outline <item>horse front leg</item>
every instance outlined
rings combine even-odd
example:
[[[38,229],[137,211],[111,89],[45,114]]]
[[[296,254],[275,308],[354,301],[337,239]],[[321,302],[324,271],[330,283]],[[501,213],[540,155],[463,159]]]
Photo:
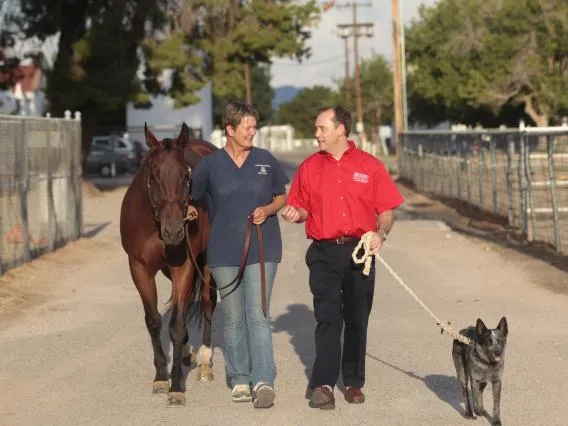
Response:
[[[173,349],[171,373],[170,375],[171,383],[168,395],[168,406],[172,407],[185,405],[185,388],[182,364],[184,356],[184,345],[188,343],[189,337],[187,327],[187,317],[191,292],[193,286],[194,272],[193,266],[186,266],[182,268],[172,268],[173,287],[172,298],[172,314],[169,331]]]
[[[204,323],[202,343],[197,355],[197,381],[213,381],[214,377],[212,370],[212,359],[213,353],[211,341],[213,313],[215,309],[217,301],[217,292],[214,286],[214,280],[210,268],[206,265],[203,270],[204,283],[202,283],[201,309],[203,314]]]
[[[167,359],[163,349],[160,337],[162,326],[162,318],[157,308],[157,296],[156,285],[154,276],[143,263],[129,258],[129,264],[132,278],[137,289],[140,295],[145,313],[145,322],[150,336],[154,354],[155,375],[153,383],[152,393],[156,395],[168,393],[169,384],[168,380]]]

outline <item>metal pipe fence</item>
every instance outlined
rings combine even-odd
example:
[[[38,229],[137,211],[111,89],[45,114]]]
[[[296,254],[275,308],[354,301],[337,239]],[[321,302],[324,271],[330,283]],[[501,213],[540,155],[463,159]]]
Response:
[[[28,261],[44,253],[55,250],[69,241],[80,237],[82,226],[81,147],[81,122],[77,119],[62,119],[0,115],[0,276],[8,269]]]
[[[506,218],[509,225],[520,230],[529,241],[541,241],[549,243],[562,252],[568,252],[568,128],[557,128],[539,129],[529,128],[522,130],[440,131],[415,131],[403,133],[400,138],[401,153],[400,176],[414,183],[418,190],[466,202],[486,212]]]

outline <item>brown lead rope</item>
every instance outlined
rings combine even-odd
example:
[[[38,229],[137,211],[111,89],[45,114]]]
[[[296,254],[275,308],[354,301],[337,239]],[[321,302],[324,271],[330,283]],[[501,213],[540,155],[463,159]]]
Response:
[[[248,256],[252,234],[253,216],[249,214],[248,219],[248,226],[244,241],[242,254],[238,272],[235,278],[229,283],[220,287],[212,284],[212,288],[216,290],[222,290],[234,285],[235,286],[228,294],[236,290],[240,284]],[[265,265],[264,246],[262,230],[260,224],[256,224],[256,229],[258,241],[259,258],[261,273],[261,288],[262,308],[264,316],[267,317],[266,283],[265,270]],[[186,227],[186,238],[190,256],[201,280],[204,282],[204,278],[198,266],[190,243],[187,226]]]
[[[262,309],[265,317],[267,317],[267,308],[266,285],[265,265],[264,250],[264,245],[262,232],[260,224],[256,224],[257,235],[259,250],[259,256],[261,275],[261,287]],[[250,221],[249,223],[252,223],[252,215]]]

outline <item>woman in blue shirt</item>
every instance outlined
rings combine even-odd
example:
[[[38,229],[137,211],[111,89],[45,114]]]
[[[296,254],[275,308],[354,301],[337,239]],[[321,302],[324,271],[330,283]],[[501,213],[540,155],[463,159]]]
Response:
[[[286,203],[285,185],[289,182],[280,164],[269,151],[252,146],[259,114],[249,104],[234,102],[227,105],[223,116],[227,142],[225,147],[204,157],[192,172],[192,198],[197,200],[207,195],[212,223],[207,252],[207,261],[217,285],[220,289],[221,305],[224,317],[224,344],[225,368],[232,390],[232,398],[234,402],[253,401],[254,408],[267,408],[273,405],[275,398],[274,384],[276,373],[273,353],[272,336],[268,315],[264,316],[262,309],[260,264],[257,235],[253,231],[247,260],[240,285],[222,289],[236,277],[241,260],[243,245],[248,225],[248,217],[252,214],[254,224],[261,224],[264,242],[266,290],[266,305],[268,310],[273,281],[282,255],[282,242],[277,213]]]

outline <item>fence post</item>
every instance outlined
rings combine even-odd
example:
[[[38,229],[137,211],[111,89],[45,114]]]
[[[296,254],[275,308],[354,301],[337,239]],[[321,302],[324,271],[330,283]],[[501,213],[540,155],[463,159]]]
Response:
[[[484,198],[483,189],[484,179],[485,157],[485,149],[483,145],[483,141],[481,138],[480,142],[479,155],[479,168],[478,166],[479,174],[478,184],[479,190],[479,205],[481,209],[484,209]]]
[[[467,183],[467,200],[470,204],[471,202],[472,179],[471,172],[471,152],[470,148],[466,143],[465,158],[466,171]]]
[[[456,146],[458,150],[457,152],[456,173],[456,190],[457,188],[456,194],[458,199],[461,200],[461,173],[463,165],[462,150],[461,145],[459,145],[456,141]]]
[[[491,163],[492,177],[491,175],[492,181],[492,194],[493,214],[497,214],[498,210],[498,206],[497,195],[498,195],[497,188],[497,178],[496,171],[497,167],[496,150],[496,145],[495,138],[491,136],[490,143]]]
[[[525,158],[526,154],[525,135],[526,135],[525,131],[519,131],[519,144],[518,177],[520,185],[520,204],[521,228],[522,232],[526,235],[528,234],[527,201],[527,186],[525,166],[526,166]]]
[[[53,151],[51,145],[52,126],[48,125],[46,138],[47,156],[47,181],[48,225],[48,252],[53,252],[55,245],[55,234],[54,229],[56,229],[55,224],[55,203],[53,191]]]
[[[561,242],[559,225],[558,204],[556,186],[554,162],[554,144],[555,140],[553,139],[552,135],[547,135],[547,152],[548,168],[550,187],[551,192],[552,210],[553,216],[554,236],[555,246],[557,251],[561,251]]]
[[[525,154],[524,158],[525,164],[526,193],[528,215],[530,215],[530,227],[527,223],[527,237],[528,241],[533,241],[535,238],[536,226],[535,209],[533,208],[532,189],[532,177],[530,155],[531,150],[529,142],[529,135],[525,133]],[[529,216],[527,216],[528,221]]]
[[[27,164],[27,141],[26,132],[27,128],[25,120],[22,120],[20,126],[21,130],[20,134],[21,139],[16,142],[16,168],[19,179],[20,213],[23,226],[22,232],[23,234],[24,261],[27,262],[31,260],[31,254],[29,228],[28,205],[27,195],[28,191],[28,180],[29,180]]]
[[[513,159],[515,151],[515,142],[512,138],[508,140],[507,163],[507,183],[508,205],[508,218],[509,226],[514,227],[514,218],[513,195]]]
[[[75,166],[72,171],[72,184],[75,189],[75,221],[74,238],[80,238],[82,234],[83,222],[82,178],[82,167],[81,163],[82,149],[82,135],[81,112],[77,111],[75,113],[75,123],[73,123],[75,130],[76,140],[74,141],[74,153],[75,157],[73,163]]]

